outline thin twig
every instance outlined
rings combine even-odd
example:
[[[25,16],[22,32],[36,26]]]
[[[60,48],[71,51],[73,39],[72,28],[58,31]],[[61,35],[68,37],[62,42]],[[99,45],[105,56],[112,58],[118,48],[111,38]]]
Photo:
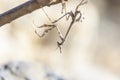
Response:
[[[14,8],[10,10],[9,10],[6,12],[2,14],[0,14],[0,26],[2,26],[6,24],[11,22],[16,19],[29,13],[30,13],[35,10],[43,7],[48,6],[59,3],[61,3],[61,0],[55,0],[57,1],[51,4],[49,4],[50,2],[50,0],[30,0],[26,2],[25,3]]]

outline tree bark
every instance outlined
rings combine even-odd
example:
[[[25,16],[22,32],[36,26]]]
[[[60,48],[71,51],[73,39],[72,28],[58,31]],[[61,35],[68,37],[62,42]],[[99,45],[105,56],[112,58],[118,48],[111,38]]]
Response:
[[[43,7],[52,5],[57,4],[61,2],[61,0],[56,0],[54,3],[50,4],[50,0],[29,0],[31,1],[27,1],[27,2],[12,9],[2,14],[0,14],[0,27],[6,24],[11,22],[16,19],[29,13],[30,13],[35,10]]]

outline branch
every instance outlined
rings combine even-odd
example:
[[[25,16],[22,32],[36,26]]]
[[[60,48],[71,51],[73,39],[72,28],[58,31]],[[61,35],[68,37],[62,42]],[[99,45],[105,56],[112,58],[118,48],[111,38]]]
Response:
[[[11,22],[16,19],[29,13],[30,13],[35,10],[43,7],[52,5],[57,4],[61,2],[61,0],[56,0],[54,3],[50,4],[50,0],[32,0],[28,1],[25,3],[10,10],[2,14],[0,14],[0,27],[6,24]]]

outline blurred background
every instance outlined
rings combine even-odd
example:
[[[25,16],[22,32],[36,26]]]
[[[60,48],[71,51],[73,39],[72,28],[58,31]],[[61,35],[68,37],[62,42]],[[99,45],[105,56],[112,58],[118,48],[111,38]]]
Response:
[[[120,41],[119,43],[120,38],[119,33],[120,27],[120,1],[118,0],[89,0],[87,4],[84,5],[79,8],[81,10],[82,14],[82,18],[80,22],[76,22],[73,26],[62,48],[62,53],[60,53],[59,49],[55,49],[57,48],[57,41],[59,41],[59,35],[58,35],[56,30],[54,29],[45,35],[44,37],[40,38],[35,34],[35,29],[37,29],[38,33],[41,34],[44,30],[45,29],[36,28],[44,24],[49,24],[50,22],[41,8],[29,14],[19,18],[9,24],[3,25],[5,26],[0,27],[0,65],[2,66],[11,64],[15,66],[17,65],[23,68],[21,69],[23,70],[19,69],[24,73],[29,74],[30,78],[30,79],[43,80],[120,80]],[[29,0],[0,0],[0,15],[8,10],[13,8]],[[61,4],[60,4],[49,7],[44,7],[44,9],[52,20],[58,19],[59,17],[63,15],[62,13],[61,15]],[[60,30],[64,36],[70,23],[70,20],[66,22],[65,18],[55,24],[60,28]],[[69,11],[74,10],[76,6],[81,0],[70,0],[66,3],[67,5],[67,11]],[[11,70],[15,70],[16,75],[18,71],[12,67]],[[0,71],[0,76],[5,74],[3,70],[2,74]],[[13,79],[14,77],[7,77],[9,78],[7,80]],[[30,70],[25,66],[30,66]],[[20,64],[24,64],[22,63],[26,64],[21,66]],[[19,80],[19,77],[16,79]],[[47,77],[44,76],[47,75]],[[35,74],[33,75],[30,74]]]

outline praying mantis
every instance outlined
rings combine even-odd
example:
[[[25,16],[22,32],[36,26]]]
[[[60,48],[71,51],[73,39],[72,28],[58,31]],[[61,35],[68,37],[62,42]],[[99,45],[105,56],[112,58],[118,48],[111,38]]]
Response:
[[[58,48],[60,49],[60,54],[62,51],[61,50],[62,46],[64,43],[71,29],[71,28],[75,22],[77,22],[81,20],[82,16],[82,14],[80,10],[79,9],[80,6],[85,4],[89,1],[85,0],[82,0],[76,7],[74,13],[73,11],[67,12],[66,11],[65,7],[66,9],[66,5],[65,0],[61,0],[62,8],[62,12],[61,10],[62,14],[65,9],[65,14],[61,17],[56,20],[52,21],[45,11],[44,10],[43,8],[43,10],[44,12],[48,18],[51,22],[51,24],[45,24],[41,26],[37,27],[40,28],[47,28],[45,27],[49,28],[45,30],[42,35],[39,35],[35,29],[35,33],[40,37],[42,37],[47,33],[53,29],[56,28],[59,35],[59,37],[61,41],[62,42],[57,41]],[[54,23],[56,23],[63,18],[66,17],[67,20],[69,20],[71,16],[72,21],[71,19],[71,21],[68,28],[66,33],[65,36],[63,36],[58,26],[56,26],[56,24]],[[56,0],[51,0],[50,4],[54,3]]]

